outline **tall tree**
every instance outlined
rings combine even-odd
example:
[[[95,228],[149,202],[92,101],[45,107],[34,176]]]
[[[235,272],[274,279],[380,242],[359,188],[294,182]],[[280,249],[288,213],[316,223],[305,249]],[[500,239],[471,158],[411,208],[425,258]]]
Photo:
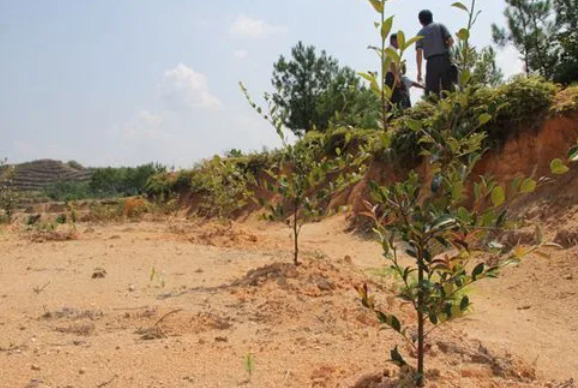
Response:
[[[340,68],[338,61],[323,51],[318,55],[314,46],[306,46],[300,41],[291,51],[291,60],[281,56],[274,66],[272,82],[274,88],[273,101],[279,108],[286,127],[292,130],[295,134],[300,135],[314,129],[321,131],[325,131],[337,115],[341,124],[356,125],[362,126],[364,121],[371,120],[374,110],[379,109],[375,96],[369,96],[371,92],[364,88],[354,71],[346,67]],[[369,102],[365,108],[368,112],[355,111],[359,108],[359,101]]]
[[[558,47],[553,41],[557,32],[557,28],[553,13],[552,0],[506,0],[506,9],[504,13],[507,23],[507,30],[494,24],[492,26],[494,42],[501,47],[511,44],[521,53],[527,73],[537,73],[549,79],[553,78],[558,57]]]
[[[475,83],[490,86],[497,86],[503,82],[503,73],[501,69],[497,64],[496,59],[496,51],[490,46],[484,48],[479,52],[475,52],[475,61],[472,73],[472,81]]]
[[[471,80],[473,84],[489,86],[497,86],[503,82],[503,73],[501,69],[497,64],[495,50],[490,46],[485,47],[479,51],[469,49],[467,55],[464,51],[463,44],[458,44],[452,51],[452,56],[455,60],[456,64],[459,68],[461,74],[467,69],[471,75]]]
[[[559,63],[554,76],[554,80],[559,83],[568,84],[574,82],[578,82],[578,0],[554,0],[554,7],[556,14],[556,24],[559,29],[557,37],[560,47],[560,54]]]

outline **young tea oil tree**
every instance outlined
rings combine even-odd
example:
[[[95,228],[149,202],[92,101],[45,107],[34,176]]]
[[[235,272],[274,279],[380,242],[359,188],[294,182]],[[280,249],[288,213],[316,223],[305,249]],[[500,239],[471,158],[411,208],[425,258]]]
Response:
[[[431,180],[411,171],[405,181],[381,186],[375,183],[371,184],[371,200],[366,215],[372,218],[383,249],[384,256],[390,263],[390,271],[399,278],[401,284],[397,297],[415,312],[417,323],[403,322],[391,312],[382,310],[366,284],[357,288],[364,306],[372,311],[383,325],[399,333],[417,357],[417,368],[410,367],[397,346],[391,352],[391,361],[405,370],[410,370],[415,383],[421,387],[425,384],[425,358],[426,342],[432,331],[449,321],[465,314],[471,306],[467,292],[471,285],[485,278],[495,277],[503,267],[520,262],[523,257],[538,250],[540,245],[529,247],[518,246],[507,252],[492,239],[499,232],[513,225],[507,221],[507,192],[511,198],[533,192],[539,183],[531,177],[519,177],[512,182],[510,189],[488,177],[483,177],[473,184],[473,199],[469,193],[469,183],[475,180],[472,173],[484,150],[483,143],[485,136],[482,126],[494,119],[500,108],[494,103],[474,108],[472,103],[476,86],[471,84],[471,73],[466,68],[460,76],[460,84],[440,101],[435,116],[427,121],[408,120],[409,127],[419,134],[423,157],[428,158]],[[468,47],[469,29],[476,14],[474,0],[469,8],[460,2],[453,5],[469,14],[470,24],[457,35],[464,47]],[[559,174],[566,172],[567,167],[562,160],[552,161],[552,171]],[[498,256],[497,264],[489,265],[481,260],[485,252]],[[578,156],[578,147],[570,153],[570,161]]]
[[[369,82],[371,89],[381,101],[381,128],[386,129],[391,110],[394,107],[391,101],[392,96],[400,81],[396,78],[392,87],[386,86],[386,77],[392,66],[398,69],[401,69],[402,57],[404,52],[422,38],[418,36],[411,38],[407,40],[403,31],[397,32],[397,37],[399,48],[398,50],[388,46],[388,40],[393,27],[394,16],[387,17],[386,12],[386,4],[391,0],[367,0],[379,15],[379,21],[374,23],[380,34],[380,47],[368,46],[376,52],[380,60],[380,73],[377,75],[373,73],[357,73],[363,78]]]
[[[13,185],[13,182],[15,174],[15,170],[13,166],[7,165],[7,160],[0,160],[0,209],[3,210],[6,221],[10,223],[12,219],[13,213],[17,206],[18,202],[18,194]]]
[[[289,219],[294,246],[293,260],[295,265],[299,265],[299,237],[303,225],[316,219],[323,215],[330,196],[345,189],[361,179],[366,168],[364,162],[367,156],[366,150],[360,149],[358,153],[343,152],[339,149],[335,150],[335,157],[330,157],[323,154],[323,144],[301,141],[290,145],[285,136],[283,121],[278,108],[269,95],[265,94],[265,100],[268,106],[268,113],[264,112],[250,97],[246,88],[241,84],[241,88],[250,105],[266,120],[273,125],[282,142],[282,148],[281,157],[266,171],[267,177],[261,184],[269,191],[279,195],[284,200],[279,202],[262,203],[268,209],[268,216],[269,220]]]

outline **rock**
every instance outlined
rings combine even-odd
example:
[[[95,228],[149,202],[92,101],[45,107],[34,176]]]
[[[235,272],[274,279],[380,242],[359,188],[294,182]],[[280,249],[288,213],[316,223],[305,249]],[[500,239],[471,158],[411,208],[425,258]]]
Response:
[[[132,285],[129,285],[128,290],[129,292],[133,292],[137,289],[136,288],[135,286],[131,284]]]
[[[567,274],[569,275],[564,276],[564,279],[569,281],[573,280],[573,275],[571,274]]]
[[[78,372],[78,373],[82,375],[86,373],[86,369],[84,368],[80,368]]]
[[[322,291],[331,291],[333,288],[334,290],[334,285],[326,279],[322,278],[317,281],[317,287]]]
[[[32,364],[31,366],[31,370],[35,371],[39,371],[41,370],[40,366],[36,364]]]
[[[228,338],[223,336],[218,336],[214,338],[215,342],[226,342],[224,343],[228,342]]]

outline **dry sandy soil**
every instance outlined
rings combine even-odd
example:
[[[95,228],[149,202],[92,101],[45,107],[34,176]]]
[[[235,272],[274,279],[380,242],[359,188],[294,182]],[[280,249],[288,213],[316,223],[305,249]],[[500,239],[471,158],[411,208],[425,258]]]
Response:
[[[347,223],[341,215],[303,229],[304,266],[292,268],[289,231],[282,225],[252,221],[230,227],[186,221],[122,224],[103,226],[80,225],[76,239],[68,241],[48,241],[8,227],[0,231],[0,387],[89,387],[93,388],[160,387],[399,387],[403,383],[391,378],[396,369],[387,363],[390,349],[397,344],[413,363],[402,342],[390,331],[379,330],[375,318],[361,307],[353,286],[369,280],[384,305],[396,311],[404,322],[412,322],[412,315],[397,304],[390,293],[391,280],[372,277],[367,270],[381,265],[379,244],[346,231]],[[553,253],[549,259],[532,257],[520,267],[506,271],[500,279],[483,282],[473,296],[476,308],[468,317],[434,333],[428,360],[429,387],[574,387],[571,378],[578,378],[578,256],[575,248]],[[255,365],[251,379],[242,365],[245,356],[252,353]],[[151,279],[152,268],[158,274]]]

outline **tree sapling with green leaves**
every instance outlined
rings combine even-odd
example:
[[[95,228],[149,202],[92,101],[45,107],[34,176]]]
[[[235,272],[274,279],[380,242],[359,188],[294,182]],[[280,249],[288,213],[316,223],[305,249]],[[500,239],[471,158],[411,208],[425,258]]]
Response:
[[[13,182],[15,175],[15,170],[13,166],[8,166],[5,158],[4,160],[0,160],[0,209],[4,211],[4,216],[9,224],[12,220],[13,213],[17,206],[19,196],[13,184]]]
[[[417,356],[417,367],[410,366],[397,345],[391,352],[391,361],[409,373],[411,379],[421,388],[425,383],[425,358],[427,341],[433,331],[448,321],[463,316],[471,306],[468,289],[482,279],[495,277],[503,267],[520,262],[523,257],[538,250],[541,245],[541,233],[537,230],[538,245],[529,247],[517,246],[509,251],[493,240],[497,234],[514,226],[507,218],[507,201],[535,190],[539,183],[532,177],[518,176],[508,187],[489,177],[473,177],[474,168],[484,152],[483,141],[485,137],[484,125],[493,120],[500,109],[494,102],[484,106],[474,106],[474,93],[477,88],[472,82],[470,69],[462,70],[456,90],[447,94],[438,104],[435,116],[426,120],[407,120],[408,126],[419,135],[422,157],[428,158],[429,178],[412,171],[404,181],[383,185],[371,183],[371,201],[365,214],[372,219],[391,272],[399,279],[400,286],[397,296],[416,313],[416,323],[403,322],[390,311],[384,311],[366,285],[357,287],[363,306],[371,310],[383,325],[399,333],[407,345]],[[474,0],[470,7],[457,2],[453,6],[468,13],[469,25],[457,34],[466,55],[473,55],[474,51],[469,45],[469,33],[476,14]],[[552,173],[563,174],[569,169],[562,160],[554,160],[551,165]],[[498,258],[494,264],[485,263],[483,255],[488,253]],[[569,161],[577,159],[578,146],[569,153]]]
[[[296,144],[289,143],[285,136],[283,120],[276,104],[267,93],[264,98],[268,106],[268,114],[251,99],[245,86],[241,84],[241,88],[250,105],[266,120],[271,123],[282,141],[283,147],[280,158],[266,172],[268,177],[262,183],[266,189],[280,196],[284,200],[279,202],[271,202],[266,206],[271,220],[287,219],[289,216],[294,246],[294,264],[299,266],[299,237],[303,225],[321,217],[325,212],[326,204],[330,196],[345,189],[361,179],[365,168],[364,161],[367,154],[362,148],[357,153],[349,152],[345,153],[336,148],[334,157],[325,156],[322,151],[323,145],[303,141]]]

